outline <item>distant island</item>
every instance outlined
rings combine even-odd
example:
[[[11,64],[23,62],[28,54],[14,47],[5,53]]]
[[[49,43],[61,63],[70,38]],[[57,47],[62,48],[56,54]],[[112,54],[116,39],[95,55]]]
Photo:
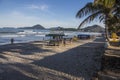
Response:
[[[77,29],[75,28],[66,28],[58,26],[59,27],[55,27],[49,28],[49,30],[53,30],[66,31],[77,31]]]
[[[75,28],[65,28],[58,26],[60,27],[54,27],[48,29],[50,30],[54,30],[67,31],[75,31],[88,32],[104,32],[105,29],[102,27],[98,25],[94,25],[92,26],[88,26],[79,30]]]
[[[46,28],[39,24],[36,24],[36,25],[29,27],[19,27],[21,28],[8,27],[0,28],[0,33],[3,32],[1,33],[5,32],[9,33],[7,32],[16,32],[23,31],[25,29],[33,29],[46,30],[60,31],[75,31],[88,32],[103,32],[106,30],[104,28],[98,25],[89,26],[78,30],[77,28],[65,28],[60,26],[56,27]]]
[[[36,25],[35,25],[31,27],[22,27],[18,29],[45,29],[42,25],[38,24]]]
[[[80,31],[85,32],[104,32],[106,30],[104,28],[98,25],[92,25],[94,26],[90,26],[80,29]]]

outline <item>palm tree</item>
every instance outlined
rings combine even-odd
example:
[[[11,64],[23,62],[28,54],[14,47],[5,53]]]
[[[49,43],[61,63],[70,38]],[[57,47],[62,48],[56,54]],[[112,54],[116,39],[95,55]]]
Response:
[[[107,8],[112,8],[116,2],[116,0],[94,0],[94,5],[101,4],[99,5],[103,5]]]
[[[99,4],[99,3],[104,6],[108,8],[111,8],[111,12],[109,14],[111,15],[109,19],[108,18],[108,23],[109,29],[107,30],[111,30],[111,31],[116,33],[117,32],[118,32],[120,28],[119,24],[120,26],[120,0],[94,0],[94,5]]]
[[[97,4],[102,5],[107,8],[109,8],[111,9],[111,11],[112,12],[108,13],[112,15],[112,17],[116,17],[117,15],[117,18],[119,13],[119,19],[120,17],[120,0],[94,0],[94,5],[99,5]],[[114,11],[114,15],[113,13]]]
[[[116,11],[117,14],[116,8],[115,9],[112,7],[116,7],[115,3],[114,0],[96,0],[93,2],[88,3],[81,9],[80,9],[76,15],[77,18],[81,18],[87,16],[80,24],[78,28],[78,29],[82,28],[80,27],[87,23],[93,21],[95,19],[99,19],[100,21],[101,23],[101,21],[105,23],[105,28],[106,38],[109,42],[108,26],[109,22],[109,20],[114,16],[112,15],[111,14]],[[113,1],[113,2],[108,4],[106,1],[111,2],[109,1]]]
[[[118,15],[114,15],[114,17],[111,17],[108,21],[109,23],[108,24],[109,28],[108,31],[111,32],[117,33],[120,29],[120,17],[119,19]]]

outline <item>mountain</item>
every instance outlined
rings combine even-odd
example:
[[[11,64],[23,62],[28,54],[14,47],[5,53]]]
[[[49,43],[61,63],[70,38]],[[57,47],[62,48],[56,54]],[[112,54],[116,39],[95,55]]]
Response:
[[[104,28],[98,25],[92,25],[94,26],[89,26],[82,29],[80,29],[80,31],[89,32],[104,32],[106,30]]]
[[[31,27],[23,27],[19,29],[46,29],[41,25],[38,24]]]
[[[41,25],[37,24],[37,25],[32,26],[32,28],[37,29],[46,29]]]

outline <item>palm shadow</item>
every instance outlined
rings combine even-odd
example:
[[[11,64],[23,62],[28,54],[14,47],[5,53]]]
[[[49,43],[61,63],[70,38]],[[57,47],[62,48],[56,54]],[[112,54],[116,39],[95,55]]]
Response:
[[[23,72],[20,71],[21,69],[19,69],[17,68],[17,66],[16,66],[17,64],[12,65],[12,64],[2,64],[2,63],[0,64],[0,80],[38,80],[29,76],[24,74]],[[18,70],[17,69],[18,69]]]
[[[18,44],[14,44],[4,45],[0,46],[0,53],[9,52],[15,52],[19,53],[23,55],[30,55],[36,53],[49,52],[53,52],[53,51],[48,49],[44,49],[40,48],[44,45],[43,44],[39,44],[25,43],[16,43]]]
[[[100,71],[101,63],[101,59],[102,55],[104,52],[104,41],[99,39],[93,42],[87,43],[77,47],[71,49],[62,53],[58,53],[55,55],[50,56],[46,57],[45,58],[41,60],[37,60],[32,63],[33,64],[43,67],[44,67],[58,71],[66,73],[71,75],[73,76],[86,78],[84,79],[87,80],[91,78],[99,69]]]

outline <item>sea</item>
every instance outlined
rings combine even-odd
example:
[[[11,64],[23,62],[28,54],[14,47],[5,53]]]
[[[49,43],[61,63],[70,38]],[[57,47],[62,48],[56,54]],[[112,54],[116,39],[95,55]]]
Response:
[[[0,28],[0,45],[11,44],[11,39],[13,38],[14,39],[14,43],[24,43],[28,42],[37,41],[49,40],[50,38],[51,37],[46,37],[46,35],[52,32],[53,32],[55,31],[47,30],[33,29],[14,29],[10,28],[12,29],[8,28],[10,29],[6,28]],[[65,36],[65,37],[70,38],[71,38],[78,35],[78,34],[82,34],[85,35],[83,34],[93,35],[100,36],[101,34],[102,33],[87,32],[72,31],[61,31],[64,32]]]

